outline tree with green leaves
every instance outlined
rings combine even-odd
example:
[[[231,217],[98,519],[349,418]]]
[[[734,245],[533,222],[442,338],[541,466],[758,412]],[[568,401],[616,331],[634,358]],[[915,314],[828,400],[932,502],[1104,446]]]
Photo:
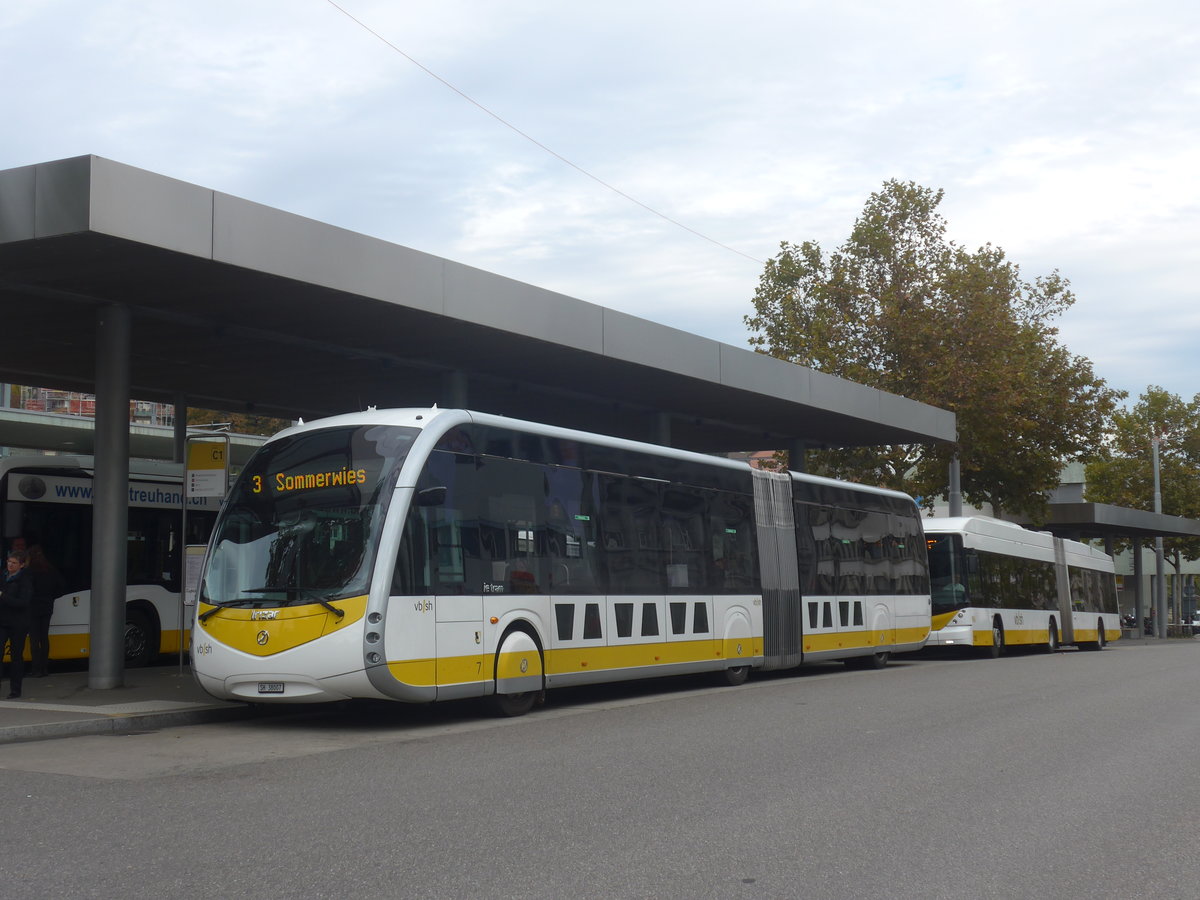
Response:
[[[237,434],[258,435],[271,436],[290,426],[290,421],[271,417],[196,408],[188,408],[187,419],[189,425],[229,424],[230,431]]]
[[[946,238],[947,224],[937,211],[944,192],[893,180],[869,198],[846,243],[828,255],[816,243],[782,244],[780,255],[767,262],[754,297],[755,314],[744,318],[757,351],[955,412],[959,438],[955,445],[913,445],[810,451],[805,464],[810,471],[890,486],[923,496],[927,503],[946,492],[948,467],[955,453],[960,458],[962,495],[968,503],[1040,516],[1065,462],[1088,458],[1098,452],[1107,420],[1124,394],[1107,387],[1086,358],[1075,356],[1059,343],[1054,321],[1076,301],[1067,281],[1056,272],[1029,282],[1000,249],[989,244],[972,253]]]
[[[1150,511],[1154,508],[1153,442],[1157,437],[1161,507],[1163,514],[1200,519],[1200,397],[1200,393],[1189,402],[1153,384],[1148,387],[1133,408],[1114,413],[1105,457],[1090,462],[1086,469],[1085,500]],[[1200,538],[1164,538],[1164,555],[1180,575],[1183,561],[1200,559]]]

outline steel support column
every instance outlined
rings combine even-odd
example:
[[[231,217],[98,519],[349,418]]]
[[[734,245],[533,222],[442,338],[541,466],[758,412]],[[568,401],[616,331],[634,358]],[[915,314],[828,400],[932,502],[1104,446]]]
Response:
[[[1144,636],[1144,626],[1143,621],[1146,614],[1144,598],[1142,543],[1140,539],[1134,538],[1132,544],[1134,589],[1136,626],[1139,636]]]
[[[460,409],[469,409],[469,385],[467,373],[462,370],[453,370],[444,374],[442,378],[441,393],[441,404],[443,408]]]
[[[671,446],[671,418],[669,413],[661,412],[657,412],[653,414],[651,442],[664,446]]]
[[[1155,538],[1155,584],[1154,592],[1155,628],[1156,637],[1164,640],[1167,636],[1167,610],[1165,594],[1165,581],[1163,565],[1163,537],[1160,535]],[[1152,451],[1154,494],[1153,499],[1155,515],[1162,514],[1162,502],[1160,478],[1159,439],[1156,435],[1152,440]]]
[[[90,606],[90,637],[89,688],[108,689],[122,686],[124,669],[124,641],[128,515],[129,418],[130,386],[129,364],[131,320],[129,308],[116,304],[100,308],[97,314],[96,365],[95,473],[93,495],[92,584]]]
[[[956,453],[951,460],[949,468],[948,513],[950,517],[962,517],[962,498],[960,482],[960,460]]]
[[[173,407],[174,411],[173,444],[174,453],[173,458],[176,463],[186,463],[185,455],[187,438],[187,408],[185,394],[177,393],[174,397]]]
[[[802,473],[806,472],[806,458],[807,442],[802,440],[792,441],[788,449],[788,466],[789,470]]]

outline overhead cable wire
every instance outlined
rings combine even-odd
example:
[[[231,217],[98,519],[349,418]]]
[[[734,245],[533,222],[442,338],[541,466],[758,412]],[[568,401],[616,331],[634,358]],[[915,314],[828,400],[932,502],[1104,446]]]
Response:
[[[484,113],[551,156],[610,191],[648,212],[693,235],[758,264],[763,261],[700,232],[646,204],[588,171],[525,132],[485,106],[417,60],[333,0],[325,0],[328,4],[385,45]]]

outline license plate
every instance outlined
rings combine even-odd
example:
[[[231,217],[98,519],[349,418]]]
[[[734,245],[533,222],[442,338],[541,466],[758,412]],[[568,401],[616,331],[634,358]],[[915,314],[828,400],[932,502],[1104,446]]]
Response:
[[[285,685],[281,682],[258,682],[258,694],[280,694],[284,693]]]

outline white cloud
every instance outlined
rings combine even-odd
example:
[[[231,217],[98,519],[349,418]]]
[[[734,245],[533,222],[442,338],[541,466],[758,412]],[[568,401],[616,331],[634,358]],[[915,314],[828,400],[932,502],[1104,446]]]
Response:
[[[342,6],[403,52],[518,129],[620,191],[737,253],[689,233],[597,184],[465,100],[327,3],[224,0],[168,5],[147,0],[45,0],[0,6],[0,76],[6,85],[0,169],[89,152],[104,155],[740,345],[760,267],[739,253],[765,260],[784,241],[816,240],[829,250],[844,240],[868,195],[892,177],[946,190],[943,210],[955,239],[972,248],[987,242],[1002,246],[1029,278],[1057,268],[1072,281],[1080,302],[1063,321],[1063,339],[1113,383],[1136,392],[1153,382],[1190,397],[1200,386],[1200,366],[1192,359],[1200,186],[1194,157],[1200,142],[1200,8],[1174,2],[917,2],[909,4],[647,0],[587,6],[531,0],[489,5],[451,0],[339,0]]]

